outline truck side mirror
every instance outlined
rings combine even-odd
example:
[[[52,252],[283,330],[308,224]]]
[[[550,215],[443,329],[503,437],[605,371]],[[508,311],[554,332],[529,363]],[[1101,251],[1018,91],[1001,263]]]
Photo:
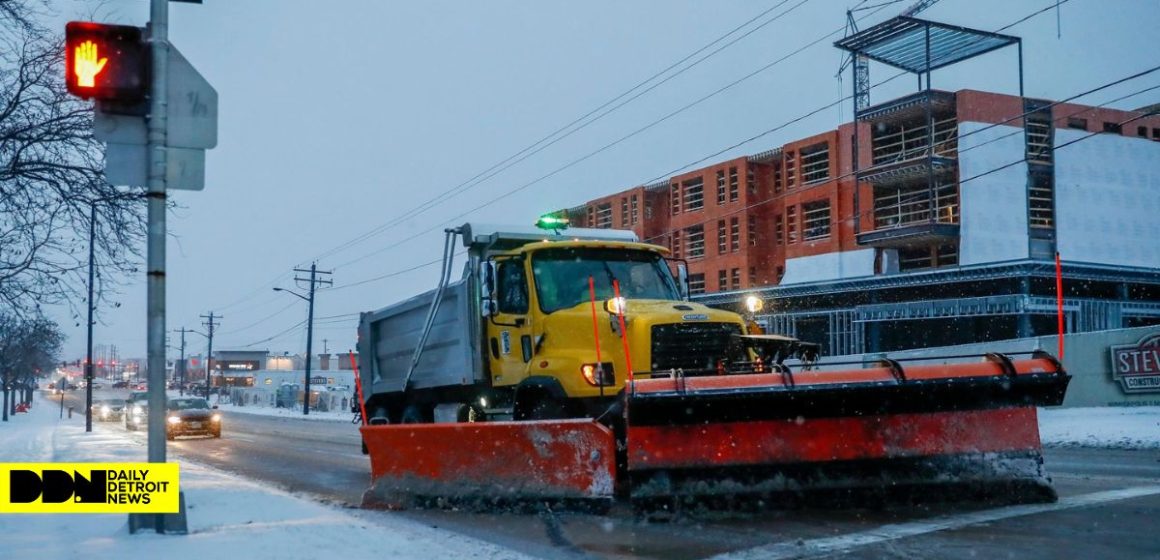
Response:
[[[493,316],[497,310],[496,302],[494,298],[496,281],[496,266],[494,261],[489,259],[481,263],[481,308],[482,312],[485,317]]]
[[[678,273],[677,276],[678,289],[682,300],[689,300],[689,282],[687,266],[685,262],[680,262],[676,264]]]

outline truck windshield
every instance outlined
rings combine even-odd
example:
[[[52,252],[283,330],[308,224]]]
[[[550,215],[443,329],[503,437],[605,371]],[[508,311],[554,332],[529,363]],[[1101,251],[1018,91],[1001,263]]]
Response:
[[[621,296],[627,299],[647,299],[678,300],[679,296],[676,286],[662,258],[657,253],[641,250],[590,248],[560,248],[535,251],[531,259],[537,294],[541,310],[546,313],[568,308],[590,300],[589,277],[594,279],[596,300],[602,301],[614,297],[613,279],[620,283]]]

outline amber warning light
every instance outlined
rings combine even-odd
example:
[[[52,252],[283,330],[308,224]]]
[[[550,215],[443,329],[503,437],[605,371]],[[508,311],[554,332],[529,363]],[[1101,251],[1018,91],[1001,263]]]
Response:
[[[66,26],[65,65],[67,91],[81,98],[120,101],[134,101],[145,97],[147,82],[146,48],[142,41],[142,29],[137,27],[83,22],[69,22]]]

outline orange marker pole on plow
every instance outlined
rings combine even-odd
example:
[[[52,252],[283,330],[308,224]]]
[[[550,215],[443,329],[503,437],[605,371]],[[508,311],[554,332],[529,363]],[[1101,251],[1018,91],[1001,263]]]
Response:
[[[1058,356],[1061,361],[1064,359],[1064,337],[1065,323],[1063,311],[1062,271],[1060,254],[1057,251],[1055,255],[1056,273],[1057,311],[1058,335]]]
[[[633,383],[633,371],[627,338],[623,313],[624,309],[624,305],[618,305],[617,313],[625,357],[627,370],[627,379],[628,383]],[[614,279],[613,281],[614,295],[618,301],[623,301],[621,298],[618,281]]]
[[[602,367],[602,363],[599,337],[594,284],[594,278],[590,275],[588,279],[589,287],[592,319],[597,363],[596,369],[599,374],[599,384],[600,396],[604,397],[604,373]]]
[[[356,390],[356,397],[358,401],[363,425],[368,425],[368,419],[366,413],[365,402],[361,382],[361,378],[357,364],[352,351],[348,350],[348,354],[350,358],[355,380]]]

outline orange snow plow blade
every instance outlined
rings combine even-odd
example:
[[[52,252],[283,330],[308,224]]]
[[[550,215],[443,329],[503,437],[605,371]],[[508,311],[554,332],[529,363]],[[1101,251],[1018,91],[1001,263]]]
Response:
[[[904,366],[896,361],[886,361],[879,367],[831,371],[790,372],[786,367],[775,373],[659,378],[635,381],[628,391],[626,420],[627,473],[633,502],[729,495],[908,489],[950,484],[964,486],[981,498],[1020,501],[1053,501],[1056,496],[1042,470],[1036,407],[1061,404],[1069,378],[1055,359],[1039,353],[1024,361],[991,354],[974,363]]]
[[[364,497],[365,506],[395,508],[431,502],[488,508],[523,502],[568,502],[603,508],[612,500],[615,478],[615,439],[610,429],[589,419],[573,420],[437,424],[372,425],[360,428],[370,455],[373,485]]]

